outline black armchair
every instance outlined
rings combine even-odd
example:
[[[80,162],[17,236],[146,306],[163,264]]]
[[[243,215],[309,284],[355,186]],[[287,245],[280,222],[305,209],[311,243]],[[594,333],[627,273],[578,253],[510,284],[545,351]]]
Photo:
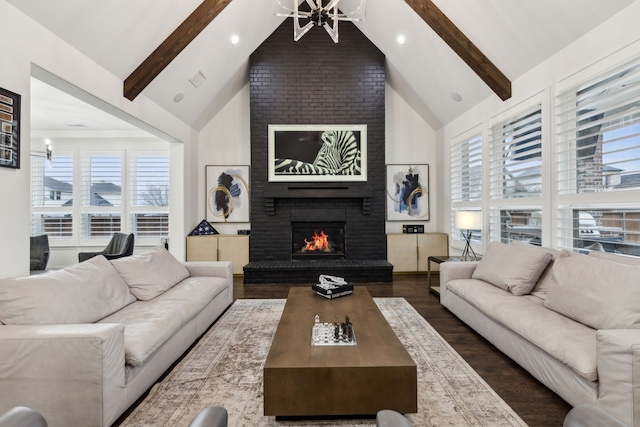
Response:
[[[30,236],[30,271],[45,270],[47,266],[50,255],[50,250],[48,238],[48,235]]]
[[[81,252],[78,254],[79,262],[81,262],[96,256],[101,255],[105,256],[108,259],[116,259],[132,255],[134,248],[134,234],[114,233],[113,237],[104,250],[97,252]]]

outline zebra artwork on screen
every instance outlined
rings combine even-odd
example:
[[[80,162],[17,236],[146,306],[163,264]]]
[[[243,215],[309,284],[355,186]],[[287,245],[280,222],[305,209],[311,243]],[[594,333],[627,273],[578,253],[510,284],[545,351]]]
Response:
[[[325,182],[348,181],[367,181],[367,144],[367,125],[269,125],[269,182]]]

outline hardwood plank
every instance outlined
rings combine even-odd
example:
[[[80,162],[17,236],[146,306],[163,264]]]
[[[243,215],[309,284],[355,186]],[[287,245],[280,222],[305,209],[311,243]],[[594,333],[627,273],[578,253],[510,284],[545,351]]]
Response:
[[[404,297],[443,337],[530,427],[539,427],[562,426],[564,418],[571,407],[559,397],[491,344],[462,322],[439,303],[439,297],[427,289],[426,283],[427,279],[426,274],[394,275],[393,283],[367,283],[367,288],[372,297]],[[234,298],[286,298],[290,287],[295,286],[311,286],[295,284],[244,285],[242,277],[234,277]],[[433,278],[434,283],[440,279],[436,273]]]
[[[483,81],[503,100],[511,98],[511,82],[457,27],[431,0],[405,0],[408,5],[434,30]]]
[[[203,31],[232,0],[204,0],[200,6],[152,53],[137,68],[124,82],[124,96],[132,101],[159,75],[166,66],[181,53],[183,49]]]

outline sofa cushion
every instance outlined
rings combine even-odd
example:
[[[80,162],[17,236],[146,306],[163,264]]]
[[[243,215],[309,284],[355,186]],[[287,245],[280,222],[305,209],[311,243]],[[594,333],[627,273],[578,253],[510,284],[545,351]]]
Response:
[[[189,277],[152,300],[146,301],[138,301],[104,319],[99,323],[121,323],[125,325],[124,340],[126,363],[135,366],[140,366],[167,340],[202,311],[205,306],[219,294],[229,288],[229,283],[227,279],[215,277]]]
[[[631,265],[640,265],[640,257],[622,254],[608,252],[594,251],[590,251],[588,255],[594,257],[601,259],[604,259],[624,264]]]
[[[119,310],[136,300],[126,284],[105,257],[97,256],[79,264],[44,274],[12,279],[0,279],[0,320],[6,324],[30,325],[41,324],[72,324],[93,323]]]
[[[613,329],[640,328],[640,286],[638,286],[638,277],[640,277],[640,265],[628,265],[597,258],[580,254],[570,255],[567,251],[563,251],[556,259],[552,270],[553,278],[545,304],[548,308],[596,329]]]
[[[472,278],[482,280],[518,296],[528,294],[533,288],[552,258],[552,254],[523,246],[515,248],[513,246],[494,241],[489,246],[473,273]]]
[[[485,282],[472,279],[458,279],[447,283],[448,291],[454,293],[495,321],[503,325],[538,347],[588,381],[593,381],[597,380],[596,359],[596,331],[544,307],[544,301],[532,295],[518,297]]]
[[[549,263],[534,286],[530,293],[542,299],[546,299],[548,290],[552,279],[551,269],[555,259],[560,252],[560,250],[556,250],[534,245],[524,242],[525,241],[513,240],[510,245],[523,247],[538,251],[550,253],[552,257]]]
[[[170,252],[160,245],[147,252],[127,257],[111,260],[112,264],[130,288],[131,293],[139,300],[149,300],[154,298],[161,294],[189,276],[189,273],[185,266],[178,261]]]

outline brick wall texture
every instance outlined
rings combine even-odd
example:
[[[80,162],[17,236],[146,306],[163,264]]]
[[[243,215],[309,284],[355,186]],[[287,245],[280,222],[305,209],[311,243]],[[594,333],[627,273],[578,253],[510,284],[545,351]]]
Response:
[[[290,225],[292,212],[310,209],[319,212],[317,220],[322,220],[324,211],[328,217],[344,216],[346,220],[346,259],[351,260],[386,260],[385,213],[385,57],[352,23],[339,23],[339,44],[335,44],[323,28],[314,27],[298,42],[293,41],[293,21],[288,19],[250,56],[251,199],[251,222],[250,261],[291,261],[291,242]],[[345,182],[326,184],[303,184],[304,187],[323,187],[340,185],[348,197],[304,199],[279,198],[275,200],[275,215],[268,215],[263,194],[266,189],[288,189],[302,184],[268,183],[268,128],[269,124],[367,124],[368,178],[366,183]],[[363,215],[362,200],[348,194],[366,188],[373,188],[370,213]]]

